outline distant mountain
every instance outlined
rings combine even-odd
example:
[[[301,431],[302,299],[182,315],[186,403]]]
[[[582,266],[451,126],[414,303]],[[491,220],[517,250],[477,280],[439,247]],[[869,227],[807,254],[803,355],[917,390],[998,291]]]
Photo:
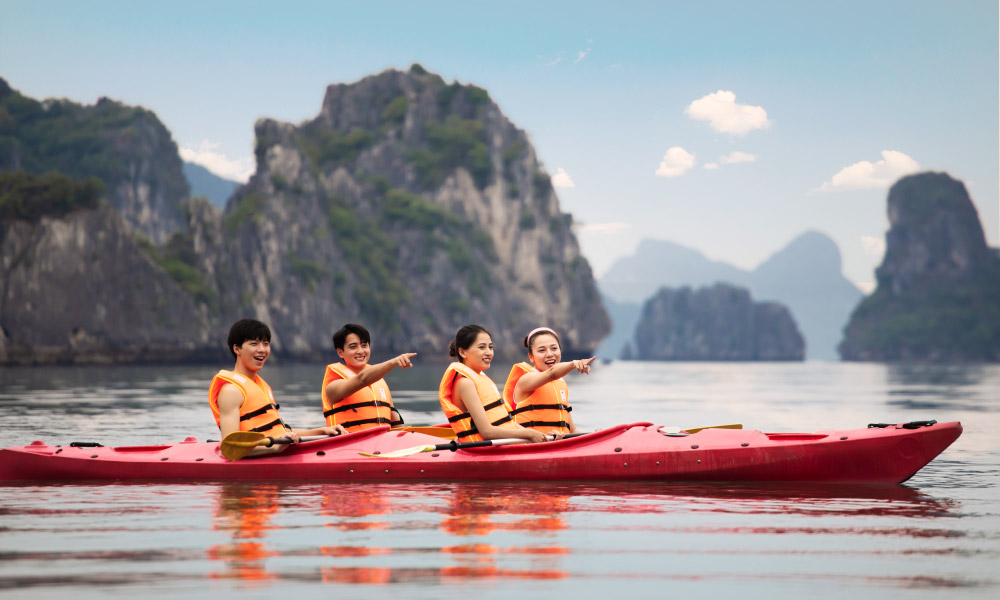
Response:
[[[238,182],[229,180],[216,175],[204,167],[194,163],[184,162],[182,167],[183,173],[191,189],[191,196],[204,196],[214,205],[222,209],[239,184]]]
[[[839,351],[845,360],[872,361],[1000,362],[1000,262],[996,250],[987,246],[978,214],[963,184],[944,173],[921,173],[901,179],[890,189],[887,202],[890,227],[886,237],[886,251],[883,262],[876,271],[877,289],[854,310]]]
[[[801,361],[804,357],[804,342],[786,306],[773,302],[754,302],[747,289],[725,284],[717,284],[695,290],[688,287],[677,289],[662,288],[644,303],[632,344],[624,356],[640,360],[685,361]]]
[[[862,292],[842,275],[839,249],[830,237],[818,232],[805,232],[752,271],[747,271],[723,262],[712,261],[696,250],[667,241],[643,240],[634,255],[619,259],[599,282],[602,294],[619,303],[642,303],[660,287],[676,288],[685,286],[700,287],[722,282],[748,288],[755,300],[778,302],[787,306],[806,341],[806,356],[811,359],[836,360],[838,356],[836,349],[850,313],[863,296]],[[625,320],[614,320],[611,338],[631,337],[633,331],[621,332],[618,327],[629,327]],[[602,345],[606,358],[615,351]]]

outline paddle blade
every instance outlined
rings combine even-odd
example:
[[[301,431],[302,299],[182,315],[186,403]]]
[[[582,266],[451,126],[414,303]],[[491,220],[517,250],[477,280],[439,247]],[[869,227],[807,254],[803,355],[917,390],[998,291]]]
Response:
[[[725,425],[718,425],[695,428],[689,428],[684,430],[685,432],[690,433],[695,433],[707,429],[719,428],[726,429],[741,429],[743,428],[742,424],[729,424]]]
[[[388,458],[403,457],[425,452],[430,452],[436,449],[436,445],[423,445],[377,454],[360,452],[359,455],[367,457]]]
[[[427,427],[407,426],[402,428],[405,431],[419,433],[445,439],[455,439],[456,435],[454,429],[450,427],[443,427],[435,426]]]
[[[262,433],[245,431],[237,431],[229,434],[221,441],[221,452],[223,456],[229,460],[234,461],[239,460],[249,454],[255,448],[263,443],[266,438]]]

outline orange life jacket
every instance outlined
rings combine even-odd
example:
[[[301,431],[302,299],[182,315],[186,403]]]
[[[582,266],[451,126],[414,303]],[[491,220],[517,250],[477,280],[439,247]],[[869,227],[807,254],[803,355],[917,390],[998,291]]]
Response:
[[[223,386],[228,383],[236,386],[243,393],[244,400],[240,407],[240,431],[255,431],[271,437],[285,436],[290,429],[281,419],[270,386],[256,373],[253,380],[232,371],[221,370],[212,379],[209,392],[209,403],[217,424],[221,428],[218,396]]]
[[[456,434],[457,441],[461,442],[480,441],[484,440],[475,425],[461,398],[453,394],[456,378],[462,376],[469,378],[475,385],[478,397],[486,412],[487,418],[492,425],[510,428],[516,428],[509,413],[509,408],[501,396],[496,384],[486,375],[475,371],[460,362],[453,362],[448,367],[439,385],[439,400],[444,412]]]
[[[542,433],[570,433],[569,413],[572,409],[568,402],[568,387],[564,380],[560,379],[546,383],[537,388],[510,412],[515,421],[523,427],[533,429]],[[503,391],[504,400],[515,407],[514,392],[517,382],[525,373],[538,371],[533,365],[524,362],[513,365]]]
[[[358,431],[384,425],[398,426],[403,424],[403,420],[392,421],[393,405],[389,389],[383,378],[368,386],[363,387],[352,394],[333,403],[327,398],[326,387],[330,382],[339,379],[347,379],[356,375],[351,369],[342,363],[334,363],[327,366],[322,386],[322,402],[327,425],[331,426],[339,424],[349,431]]]

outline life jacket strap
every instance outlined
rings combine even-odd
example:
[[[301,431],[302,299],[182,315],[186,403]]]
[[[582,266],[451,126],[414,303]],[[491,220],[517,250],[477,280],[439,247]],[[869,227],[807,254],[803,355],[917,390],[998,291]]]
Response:
[[[356,411],[358,408],[371,407],[388,406],[388,404],[377,404],[373,401],[365,401],[367,402],[362,402],[338,406],[324,412],[324,416],[330,416],[337,413],[352,410]]]
[[[279,407],[276,405],[269,404],[245,414],[240,416],[240,421],[248,420],[255,417],[262,415],[266,413],[273,408],[273,409],[277,409]]]
[[[522,426],[526,428],[543,427],[563,427],[569,429],[570,425],[565,421],[530,421],[528,422],[521,423]]]
[[[268,431],[277,425],[281,425],[287,428],[281,419],[276,419],[266,424],[252,429],[250,431],[262,433]]]
[[[522,405],[510,412],[515,415],[535,410],[562,410],[570,412],[571,408],[561,404],[533,404],[529,405]]]
[[[369,424],[385,424],[387,423],[391,425],[392,423],[386,419],[379,417],[374,418],[364,419],[342,422],[344,423],[337,423],[342,426],[346,429],[348,429],[355,426]]]

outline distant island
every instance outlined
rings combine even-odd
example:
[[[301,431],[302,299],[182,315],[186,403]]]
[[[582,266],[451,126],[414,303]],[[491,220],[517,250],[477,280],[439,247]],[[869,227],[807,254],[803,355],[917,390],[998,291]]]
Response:
[[[786,307],[777,303],[754,302],[746,289],[726,284],[718,284],[694,290],[688,287],[677,289],[662,288],[644,304],[632,341],[622,354],[624,359],[672,361],[800,361],[804,359],[805,347],[803,339]]]
[[[889,191],[887,207],[891,226],[886,237],[886,254],[876,272],[877,289],[854,310],[839,351],[844,360],[894,362],[1000,362],[1000,255],[996,249],[987,246],[979,217],[963,184],[944,173],[921,173],[900,179]]]
[[[642,240],[633,255],[619,259],[598,282],[613,322],[612,331],[597,350],[603,357],[617,357],[631,336],[639,317],[640,307],[660,288],[701,287],[724,283],[747,289],[756,300],[776,302],[786,306],[805,340],[805,354],[809,359],[838,360],[837,347],[850,314],[863,297],[863,293],[843,275],[840,252],[835,242],[819,231],[808,231],[798,236],[752,271],[744,270],[723,262],[709,260],[699,251],[664,240]]]

